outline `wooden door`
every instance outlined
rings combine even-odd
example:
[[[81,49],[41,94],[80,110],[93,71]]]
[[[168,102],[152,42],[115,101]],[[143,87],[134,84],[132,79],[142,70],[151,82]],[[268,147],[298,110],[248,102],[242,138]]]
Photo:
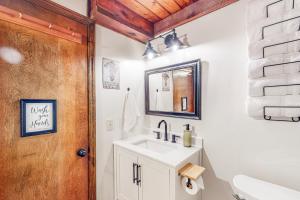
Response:
[[[0,200],[88,200],[88,156],[81,158],[76,153],[79,148],[89,149],[88,133],[89,129],[88,118],[89,114],[88,97],[87,45],[68,41],[4,21],[0,21],[0,45],[2,56],[0,60],[0,142],[1,151],[0,172]],[[19,103],[22,98],[31,99],[57,99],[57,133],[28,137],[20,137],[20,108]]]
[[[139,191],[139,200],[170,200],[170,172],[169,168],[161,164],[150,159],[146,158],[142,156],[139,156],[139,163],[141,167],[141,185]]]
[[[115,199],[118,200],[138,200],[138,187],[136,183],[133,179],[137,175],[135,170],[136,168],[133,164],[137,164],[138,160],[137,155],[124,149],[116,148],[115,151],[115,163],[116,185],[116,190]]]

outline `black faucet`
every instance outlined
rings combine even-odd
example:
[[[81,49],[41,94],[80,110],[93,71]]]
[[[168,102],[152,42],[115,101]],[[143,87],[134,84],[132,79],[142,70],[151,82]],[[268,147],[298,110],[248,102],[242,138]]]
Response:
[[[161,120],[158,125],[158,128],[160,128],[160,127],[163,122],[165,126],[165,130],[164,141],[168,141],[168,137],[167,128],[167,122],[165,120]]]

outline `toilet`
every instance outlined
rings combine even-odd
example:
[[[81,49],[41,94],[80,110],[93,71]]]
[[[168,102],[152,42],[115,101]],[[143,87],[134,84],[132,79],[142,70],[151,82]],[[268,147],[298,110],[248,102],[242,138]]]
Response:
[[[263,181],[243,175],[238,175],[234,177],[233,182],[234,186],[237,191],[237,199],[246,200],[300,200],[300,192],[277,185]]]

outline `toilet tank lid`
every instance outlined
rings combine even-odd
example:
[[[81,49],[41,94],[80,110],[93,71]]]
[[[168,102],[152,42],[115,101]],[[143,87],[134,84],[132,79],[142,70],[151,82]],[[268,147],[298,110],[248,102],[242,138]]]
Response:
[[[239,192],[243,195],[247,196],[256,200],[300,200],[300,192],[293,190],[277,185],[263,181],[243,175],[238,175],[234,177],[233,181],[234,185]]]

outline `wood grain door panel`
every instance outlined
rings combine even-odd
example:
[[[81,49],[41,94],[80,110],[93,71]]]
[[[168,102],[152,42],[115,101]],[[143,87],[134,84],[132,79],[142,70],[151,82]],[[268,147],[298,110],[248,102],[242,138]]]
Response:
[[[11,64],[6,60],[0,58],[0,141],[2,155],[0,165],[0,199],[7,200],[88,200],[88,156],[81,158],[75,154],[79,148],[88,148],[88,105],[87,46],[67,41],[6,22],[0,20],[0,48],[7,50],[13,50],[19,52],[22,58],[18,64]],[[19,102],[20,98],[37,99],[56,99],[58,104],[57,123],[58,129],[57,133],[23,138],[20,137],[20,111]]]

